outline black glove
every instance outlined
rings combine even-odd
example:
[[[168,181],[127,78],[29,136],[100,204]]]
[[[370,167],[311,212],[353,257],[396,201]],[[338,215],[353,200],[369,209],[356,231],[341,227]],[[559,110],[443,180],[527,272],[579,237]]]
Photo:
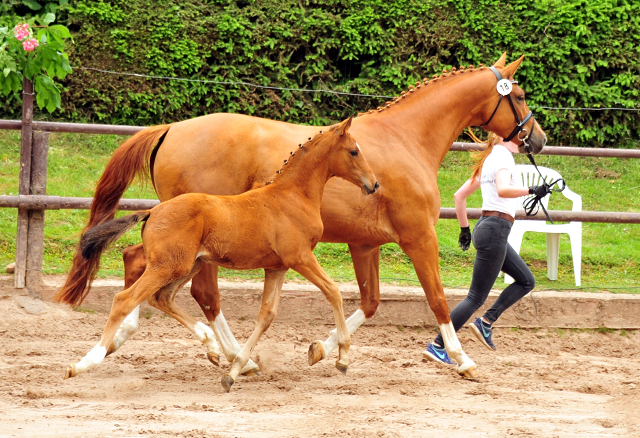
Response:
[[[467,227],[461,227],[461,230],[459,236],[459,244],[460,248],[464,251],[468,250],[471,242],[471,234],[470,229],[467,225]]]
[[[551,192],[551,187],[548,183],[543,183],[543,185],[534,186],[530,186],[529,189],[529,195],[533,195],[537,198],[541,199]]]

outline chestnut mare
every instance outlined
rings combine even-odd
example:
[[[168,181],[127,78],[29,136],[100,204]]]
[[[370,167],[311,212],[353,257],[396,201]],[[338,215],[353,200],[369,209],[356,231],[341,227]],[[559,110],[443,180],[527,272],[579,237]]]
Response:
[[[504,102],[497,89],[496,74],[488,68],[468,66],[419,83],[385,105],[355,118],[350,131],[357,139],[382,187],[377,196],[363,197],[355,188],[335,178],[327,184],[321,208],[324,231],[321,241],[348,243],[361,295],[361,306],[347,321],[350,334],[374,314],[380,302],[378,266],[380,245],[395,241],[410,258],[444,338],[446,350],[459,365],[456,371],[464,376],[473,376],[475,364],[464,354],[449,318],[449,310],[439,275],[438,242],[435,227],[440,211],[440,197],[437,185],[438,168],[451,145],[467,126],[481,126],[506,138],[528,112],[523,91],[517,84],[513,84],[511,105]],[[214,114],[172,124],[147,128],[129,139],[115,152],[98,184],[87,230],[114,217],[118,201],[135,176],[150,168],[153,183],[160,200],[164,201],[184,193],[193,192],[227,195],[242,193],[267,180],[291,148],[322,128],[292,124],[236,114]],[[231,360],[240,347],[227,325],[218,305],[217,267],[205,264],[192,281],[191,292],[211,324],[226,356]],[[79,252],[74,260],[74,270],[56,296],[57,300],[71,304],[81,303],[98,266],[93,262],[84,260]],[[125,286],[131,285],[145,270],[144,255],[139,245],[125,250]],[[546,135],[532,117],[523,127],[528,131],[528,141],[533,153],[538,153],[546,142]],[[333,332],[326,341],[312,343],[311,364],[329,355],[338,342]],[[523,57],[507,66],[505,53],[493,66],[503,78],[512,79]],[[137,328],[137,309],[117,334],[123,343]],[[266,282],[273,284],[279,281],[278,272],[267,272]],[[209,354],[210,360],[217,365],[217,356]],[[167,312],[162,303],[156,303],[157,307]],[[526,152],[522,143],[519,152]],[[519,143],[520,135],[512,141]]]
[[[204,194],[184,194],[163,203],[150,210],[139,212],[107,222],[86,232],[80,243],[82,255],[87,259],[100,255],[105,247],[138,223],[145,220],[142,237],[147,266],[142,276],[131,287],[115,295],[112,309],[100,342],[79,363],[70,365],[65,377],[72,377],[98,365],[112,346],[116,331],[125,318],[144,300],[155,296],[158,301],[162,300],[172,316],[188,327],[201,338],[207,337],[198,327],[198,321],[174,303],[175,295],[200,269],[203,264],[213,264],[233,269],[251,269],[262,268],[277,275],[267,276],[256,328],[235,359],[228,375],[223,377],[222,384],[227,392],[247,362],[253,349],[276,315],[283,278],[289,268],[294,269],[319,288],[332,306],[338,334],[339,354],[335,367],[345,374],[349,363],[350,337],[343,314],[342,299],[338,286],[321,268],[312,251],[324,232],[320,209],[325,185],[331,176],[338,176],[361,188],[364,194],[374,193],[378,187],[376,179],[354,139],[347,132],[352,120],[348,119],[340,125],[320,134],[294,152],[272,184],[235,196],[215,196]]]

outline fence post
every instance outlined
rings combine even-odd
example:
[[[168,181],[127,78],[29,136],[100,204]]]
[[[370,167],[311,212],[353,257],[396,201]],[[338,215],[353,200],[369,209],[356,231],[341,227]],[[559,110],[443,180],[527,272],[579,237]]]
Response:
[[[43,260],[44,229],[45,217],[45,209],[39,210],[30,210],[27,239],[26,277],[25,284],[30,296],[34,298],[40,298],[40,293],[43,288],[42,274]],[[35,131],[33,135],[31,182],[30,190],[32,195],[46,195],[47,164],[48,162],[48,140],[49,132]]]
[[[31,180],[32,134],[33,106],[33,83],[25,77],[23,81],[22,123],[19,188],[19,195],[29,195]],[[18,215],[15,268],[14,286],[17,288],[24,288],[26,275],[27,243],[28,236],[29,214],[28,209],[18,209]]]

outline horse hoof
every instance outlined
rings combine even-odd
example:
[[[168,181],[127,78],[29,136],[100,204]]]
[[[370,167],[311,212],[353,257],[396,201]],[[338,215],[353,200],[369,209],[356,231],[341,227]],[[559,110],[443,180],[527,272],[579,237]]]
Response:
[[[308,352],[308,361],[310,366],[315,364],[324,359],[325,355],[324,349],[320,341],[314,341],[310,346]]]
[[[472,380],[477,380],[478,375],[477,374],[477,368],[475,365],[463,370],[458,369],[457,371],[459,375],[465,379]]]
[[[71,377],[75,377],[76,373],[75,372],[75,368],[74,364],[71,364],[67,369],[66,371],[63,379],[65,380],[71,378]]]
[[[340,363],[336,363],[336,369],[337,369],[344,375],[348,374],[347,373],[348,366],[346,366]]]
[[[219,367],[220,366],[219,363],[220,355],[215,353],[207,352],[207,359],[214,365]]]
[[[221,380],[221,384],[226,393],[230,392],[231,387],[234,383],[234,379],[230,376],[228,375],[224,375]]]
[[[253,368],[255,369],[251,369],[241,374],[243,376],[247,377],[260,376],[261,374],[260,370],[257,368]]]

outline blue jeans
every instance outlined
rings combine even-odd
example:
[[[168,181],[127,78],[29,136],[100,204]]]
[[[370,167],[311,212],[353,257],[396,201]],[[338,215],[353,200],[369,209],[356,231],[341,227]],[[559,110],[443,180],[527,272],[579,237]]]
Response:
[[[515,279],[513,283],[505,288],[491,307],[483,316],[486,321],[493,323],[499,318],[501,314],[533,289],[535,285],[535,278],[528,267],[507,241],[512,225],[508,220],[496,217],[485,216],[479,219],[473,231],[472,242],[477,251],[473,269],[473,276],[467,297],[454,308],[450,315],[455,331],[459,330],[485,302],[493,285],[501,270]],[[440,333],[433,342],[439,345],[444,345]]]

